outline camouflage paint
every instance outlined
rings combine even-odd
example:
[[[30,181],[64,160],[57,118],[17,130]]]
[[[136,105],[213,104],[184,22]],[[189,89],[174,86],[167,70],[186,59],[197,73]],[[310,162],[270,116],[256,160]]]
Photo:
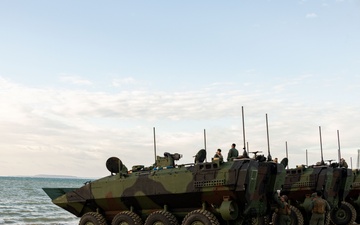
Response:
[[[348,169],[333,167],[325,165],[320,166],[312,166],[308,167],[302,166],[286,170],[286,175],[285,182],[283,186],[282,193],[287,195],[291,204],[300,210],[305,222],[309,221],[310,215],[309,207],[311,202],[311,194],[317,191],[321,191],[325,200],[327,200],[332,209],[337,208],[341,205],[341,203],[349,193],[353,179],[353,175]]]
[[[353,183],[351,189],[346,197],[346,202],[349,202],[355,209],[357,213],[356,223],[360,223],[360,173],[359,169],[356,169],[352,171],[353,173]]]
[[[141,216],[144,221],[150,213],[160,210],[167,210],[180,219],[192,211],[198,209],[206,209],[215,215],[222,224],[239,224],[244,220],[250,221],[255,218],[271,215],[271,205],[275,204],[273,200],[273,194],[282,187],[285,180],[285,169],[283,165],[272,162],[259,162],[253,159],[235,159],[234,161],[222,163],[216,161],[205,163],[178,165],[174,167],[146,168],[129,173],[118,173],[91,182],[79,188],[60,196],[54,196],[54,192],[60,194],[59,189],[43,188],[52,199],[53,203],[79,217],[88,212],[100,212],[110,222],[117,213],[124,211],[132,211]],[[230,208],[238,211],[229,214]],[[224,220],[232,220],[228,223]]]

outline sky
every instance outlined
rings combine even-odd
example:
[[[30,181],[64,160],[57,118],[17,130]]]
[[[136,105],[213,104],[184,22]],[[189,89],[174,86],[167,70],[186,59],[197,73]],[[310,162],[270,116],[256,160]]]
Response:
[[[225,155],[233,142],[241,153],[245,142],[249,151],[260,151],[267,156],[269,150],[273,158],[285,158],[287,149],[290,168],[304,164],[312,165],[321,160],[321,148],[324,160],[338,160],[338,150],[352,168],[357,168],[360,145],[360,2],[355,0],[300,0],[214,1],[210,0],[186,1],[94,1],[90,0],[68,1],[23,0],[11,1],[2,0],[0,4],[0,134],[0,176],[65,175],[83,177],[102,177],[111,174],[106,168],[106,159],[117,156],[129,169],[134,165],[153,165],[156,154],[162,156],[164,152],[179,153],[184,156],[176,164],[193,163],[193,156],[201,149],[206,148],[208,162],[219,147]],[[244,110],[244,125],[242,121],[242,106]]]

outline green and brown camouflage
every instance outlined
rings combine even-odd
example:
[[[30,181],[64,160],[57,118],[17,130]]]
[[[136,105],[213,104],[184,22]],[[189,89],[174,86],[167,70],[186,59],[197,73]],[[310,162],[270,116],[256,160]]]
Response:
[[[282,192],[282,193],[287,195],[292,205],[298,209],[300,216],[302,216],[305,223],[309,221],[311,214],[310,210],[311,198],[312,193],[319,191],[323,194],[324,199],[328,202],[332,209],[331,214],[331,220],[337,224],[345,225],[346,224],[350,224],[354,221],[337,218],[339,213],[337,211],[343,207],[344,201],[350,190],[353,180],[353,176],[350,169],[342,168],[338,168],[336,164],[329,165],[316,165],[307,167],[303,165],[295,168],[289,169],[286,170],[286,177]]]
[[[284,165],[273,162],[262,161],[246,158],[220,163],[217,159],[210,162],[205,162],[175,165],[174,160],[180,159],[179,154],[167,154],[162,157],[157,157],[156,164],[150,167],[136,166],[130,171],[124,171],[121,161],[112,159],[116,163],[111,163],[110,167],[111,175],[88,183],[77,189],[51,188],[43,188],[52,200],[52,202],[60,207],[81,218],[79,225],[88,224],[100,225],[109,224],[115,225],[126,224],[178,224],[181,220],[183,225],[196,224],[232,224],[236,225],[247,224],[267,224],[266,218],[272,214],[270,205],[274,204],[273,197],[274,193],[281,188],[285,180],[285,170]]]
[[[360,221],[360,173],[359,169],[354,169],[353,172],[354,181],[352,185],[352,187],[349,193],[346,197],[346,202],[350,203],[354,208],[355,209],[352,209],[349,207],[350,208],[345,210],[351,210],[357,212],[356,217],[356,221],[359,225]]]
[[[343,167],[334,167],[334,176],[336,176],[336,180],[340,180],[338,195],[338,204],[333,207],[330,213],[331,220],[332,224],[341,225],[348,225],[353,224],[356,218],[356,212],[353,206],[345,201],[350,192],[354,181],[354,176],[351,169]],[[334,162],[333,166],[338,166],[338,164]]]

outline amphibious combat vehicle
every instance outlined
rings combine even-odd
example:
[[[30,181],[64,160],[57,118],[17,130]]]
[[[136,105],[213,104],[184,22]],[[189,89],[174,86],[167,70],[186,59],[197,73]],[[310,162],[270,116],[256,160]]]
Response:
[[[356,221],[359,225],[360,221],[360,173],[359,169],[355,169],[354,171],[353,169],[354,181],[352,187],[349,193],[346,197],[346,202],[351,204],[351,206],[347,205],[345,206],[347,207],[343,207],[340,215],[338,216],[341,216],[345,218],[349,215],[354,215],[356,212]]]
[[[342,164],[340,162],[340,146],[339,131],[337,131],[338,137],[338,143],[339,147],[338,151],[339,157],[339,163],[330,163],[335,160],[327,160],[328,164],[324,163],[323,155],[321,131],[321,127],[319,126],[320,141],[321,157],[321,161],[315,165],[309,166],[302,165],[295,168],[289,169],[286,170],[286,178],[283,186],[282,193],[287,195],[289,199],[297,218],[294,224],[302,225],[308,223],[311,217],[311,212],[309,208],[312,201],[311,194],[319,191],[323,194],[323,198],[328,202],[332,210],[326,214],[325,224],[346,225],[351,225],[355,221],[356,215],[356,211],[352,205],[345,201],[352,187],[354,177],[352,171]]]
[[[283,164],[267,161],[265,157],[257,157],[256,159],[244,158],[222,163],[215,158],[209,162],[204,162],[206,151],[201,149],[196,156],[194,163],[184,164],[174,164],[181,158],[180,154],[165,153],[164,156],[157,156],[155,164],[149,167],[144,167],[143,165],[133,166],[129,172],[119,159],[115,157],[109,158],[106,164],[112,175],[90,182],[79,188],[70,189],[66,188],[43,188],[56,205],[81,218],[79,225],[143,225],[188,225],[195,224],[199,225],[242,224],[268,224],[271,214],[271,205],[274,204],[273,197],[277,190],[280,190],[285,178],[285,168]]]
[[[354,210],[343,210],[349,208],[353,208],[349,203],[345,202],[345,198],[348,194],[351,188],[353,177],[351,170],[346,168],[340,168],[336,163],[331,165],[315,165],[307,167],[303,165],[298,167],[286,170],[286,178],[283,186],[282,193],[287,195],[290,201],[290,204],[296,208],[292,210],[297,214],[298,221],[295,224],[303,225],[309,222],[311,214],[309,208],[311,201],[311,194],[317,191],[321,191],[323,194],[323,198],[327,200],[332,209],[326,220],[326,224],[330,224],[330,219],[334,225],[344,225],[351,224],[355,221],[356,211],[353,215]]]

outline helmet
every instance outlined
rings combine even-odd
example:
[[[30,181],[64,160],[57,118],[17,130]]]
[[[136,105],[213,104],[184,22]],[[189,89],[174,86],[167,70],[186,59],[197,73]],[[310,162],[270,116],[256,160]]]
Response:
[[[288,197],[285,195],[280,196],[283,198],[284,198],[285,201],[288,201]]]

